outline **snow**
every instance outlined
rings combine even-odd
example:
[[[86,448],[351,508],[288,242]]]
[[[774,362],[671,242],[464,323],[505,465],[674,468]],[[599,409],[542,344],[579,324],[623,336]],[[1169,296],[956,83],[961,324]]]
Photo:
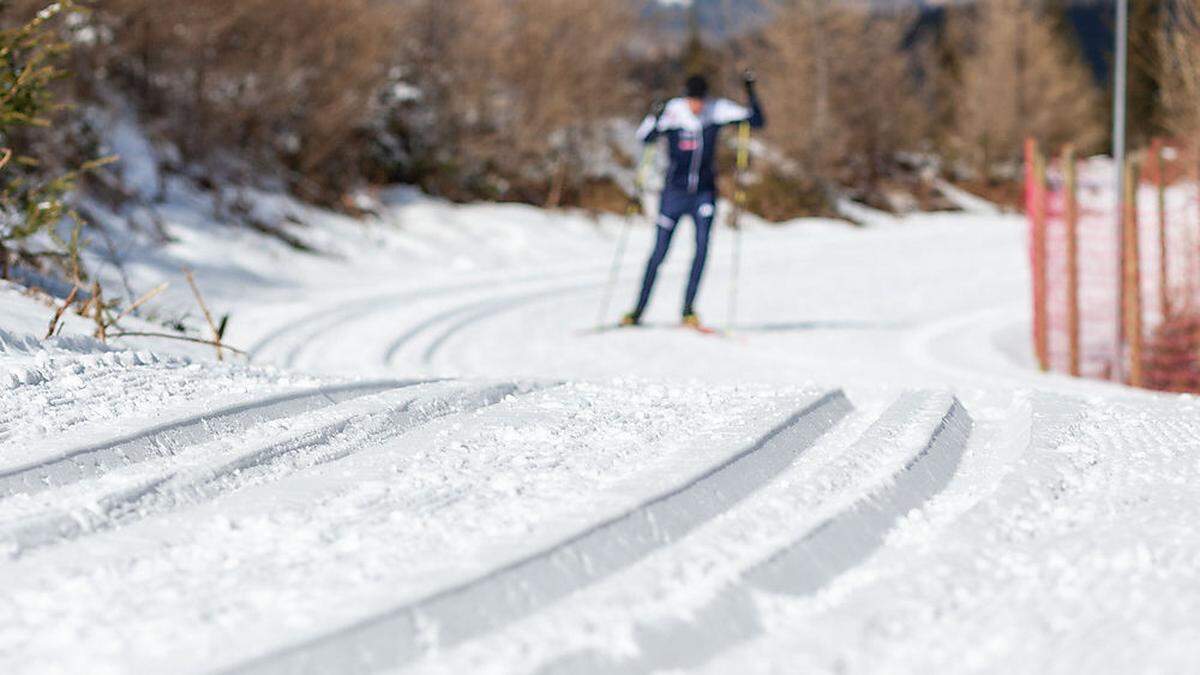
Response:
[[[838,214],[852,222],[867,226],[878,227],[896,226],[900,220],[891,214],[855,201],[847,197],[839,197],[836,202],[835,207]]]
[[[722,672],[736,662],[741,672],[775,672],[774,664],[786,653],[793,668],[829,669],[834,662],[849,670],[867,672],[903,664],[905,671],[992,671],[998,667],[1045,672],[1185,672],[1195,667],[1196,544],[1187,533],[1196,514],[1188,487],[1196,478],[1197,409],[1193,400],[1098,405],[1041,396],[1034,398],[1034,442],[1018,466],[986,496],[959,517],[941,524],[908,523],[875,560],[836,582],[821,598],[764,603],[765,620],[778,629],[803,624],[805,631],[779,632],[731,651],[709,665],[710,672]]]
[[[994,215],[1000,212],[999,208],[994,204],[965,190],[957,187],[943,179],[937,179],[934,184],[938,191],[957,207],[966,212],[983,215]]]
[[[143,199],[152,199],[157,192],[159,167],[155,156],[155,152],[148,139],[144,136],[136,122],[128,117],[120,117],[113,122],[108,138],[109,147],[104,149],[118,158],[124,185],[128,186],[135,195]]]
[[[218,363],[211,348],[151,338],[96,342],[90,322],[68,311],[61,336],[42,341],[53,308],[10,284],[0,291],[0,672],[278,672],[300,667],[429,672],[625,671],[682,668],[715,672],[1186,671],[1200,659],[1194,639],[1200,553],[1192,486],[1200,476],[1200,401],[1035,372],[1029,352],[1025,234],[1023,219],[986,210],[889,218],[884,228],[806,219],[773,227],[752,219],[744,233],[738,320],[726,338],[675,329],[691,245],[681,236],[663,270],[645,329],[595,332],[596,314],[623,218],[500,204],[453,205],[401,188],[359,197],[378,213],[356,221],[254,189],[225,195],[316,251],[310,254],[216,216],[210,195],[171,178],[153,212],[171,241],[106,214],[123,271],[100,249],[90,256],[108,284],[143,289],[171,280],[152,311],[204,330],[181,269],[191,267],[213,312],[231,317],[226,341],[251,355]],[[718,230],[699,310],[720,327],[728,311],[732,238]],[[631,300],[654,232],[635,223],[609,321]],[[123,174],[147,189],[159,187],[135,134],[122,140],[135,159]]]

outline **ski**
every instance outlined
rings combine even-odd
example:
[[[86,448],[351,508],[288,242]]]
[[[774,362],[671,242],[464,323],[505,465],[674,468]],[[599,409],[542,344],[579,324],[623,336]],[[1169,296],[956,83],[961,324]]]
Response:
[[[741,215],[745,208],[747,197],[746,193],[747,175],[750,159],[751,126],[748,120],[739,124],[737,139],[735,186],[733,209],[729,222],[733,235],[730,289],[726,327],[731,330],[736,319],[739,290],[739,279],[741,264]],[[742,75],[747,95],[753,103],[755,99],[755,87],[756,77],[752,70],[747,69]]]
[[[580,336],[593,335],[598,335],[628,330],[647,330],[676,328],[714,337],[730,337],[730,332],[707,325],[694,325],[682,324],[674,325],[673,324],[636,324],[632,325],[612,324],[579,329],[575,333]]]
[[[717,337],[728,337],[728,332],[717,328],[701,324],[691,325],[684,323],[682,328],[696,332],[702,335],[705,335]]]
[[[600,326],[595,326],[588,328],[579,329],[577,332],[578,335],[596,335],[625,330],[633,330],[645,328],[646,326],[639,324],[635,325],[613,324],[608,324]]]

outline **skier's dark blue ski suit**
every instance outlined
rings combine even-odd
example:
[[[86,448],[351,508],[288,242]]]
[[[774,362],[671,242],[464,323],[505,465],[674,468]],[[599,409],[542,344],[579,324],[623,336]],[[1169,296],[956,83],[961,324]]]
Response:
[[[690,215],[695,223],[696,247],[684,301],[683,312],[685,317],[691,316],[707,256],[710,230],[714,219],[717,193],[715,160],[719,133],[722,127],[746,121],[754,128],[762,128],[766,122],[756,97],[751,95],[749,109],[726,99],[706,100],[699,115],[693,112],[686,98],[678,98],[668,101],[660,117],[648,116],[638,130],[638,137],[644,143],[651,143],[660,136],[666,136],[669,148],[669,163],[657,221],[657,237],[655,247],[646,267],[643,283],[633,317],[640,318],[649,302],[659,267],[666,256],[678,222],[685,215]]]

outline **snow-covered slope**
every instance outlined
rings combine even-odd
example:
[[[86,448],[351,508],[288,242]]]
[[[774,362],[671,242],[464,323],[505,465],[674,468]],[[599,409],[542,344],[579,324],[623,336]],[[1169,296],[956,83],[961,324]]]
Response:
[[[0,672],[319,672],[401,670],[420,672],[634,672],[676,668],[730,672],[996,670],[1185,671],[1200,658],[1193,633],[1200,545],[1189,487],[1200,475],[1198,402],[1035,373],[1028,354],[1023,226],[1018,218],[978,214],[916,216],[876,230],[811,220],[744,231],[738,317],[727,336],[703,335],[674,326],[691,244],[684,225],[642,330],[595,331],[621,219],[508,205],[454,206],[399,189],[378,195],[379,217],[356,222],[260,192],[243,195],[265,221],[283,213],[286,233],[320,252],[304,253],[259,233],[214,222],[205,195],[174,182],[153,215],[173,242],[150,248],[145,231],[113,229],[124,270],[97,263],[111,283],[142,290],[168,277],[173,287],[153,305],[158,317],[195,312],[180,267],[191,267],[213,311],[230,315],[228,341],[250,357],[217,363],[208,348],[146,338],[100,346],[84,320],[69,314],[61,337],[40,341],[53,310],[5,286],[0,299]],[[720,326],[730,305],[731,234],[717,232],[700,310]],[[652,231],[637,225],[606,322],[631,302]]]

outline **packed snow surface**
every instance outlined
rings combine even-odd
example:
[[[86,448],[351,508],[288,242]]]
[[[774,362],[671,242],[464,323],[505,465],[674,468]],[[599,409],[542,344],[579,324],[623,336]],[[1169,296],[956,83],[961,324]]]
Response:
[[[912,216],[867,229],[819,219],[744,229],[736,321],[729,326],[732,233],[718,230],[699,310],[723,334],[705,335],[676,326],[691,244],[684,223],[642,329],[596,330],[621,219],[511,205],[452,205],[400,189],[381,194],[377,215],[353,221],[261,192],[237,196],[315,253],[214,220],[201,193],[172,181],[152,218],[170,237],[149,247],[144,229],[110,226],[111,246],[92,261],[113,288],[148,289],[166,277],[174,281],[153,312],[199,327],[181,267],[192,268],[210,306],[230,318],[227,341],[250,355],[217,362],[210,348],[146,337],[98,343],[87,320],[69,313],[58,337],[41,340],[54,309],[11,285],[0,290],[0,672],[649,672],[674,669],[715,672],[1184,672],[1200,666],[1200,501],[1200,402],[1036,373],[1028,353],[1027,276],[1023,220],[978,207],[962,213]],[[632,303],[653,231],[635,224],[605,327]]]

